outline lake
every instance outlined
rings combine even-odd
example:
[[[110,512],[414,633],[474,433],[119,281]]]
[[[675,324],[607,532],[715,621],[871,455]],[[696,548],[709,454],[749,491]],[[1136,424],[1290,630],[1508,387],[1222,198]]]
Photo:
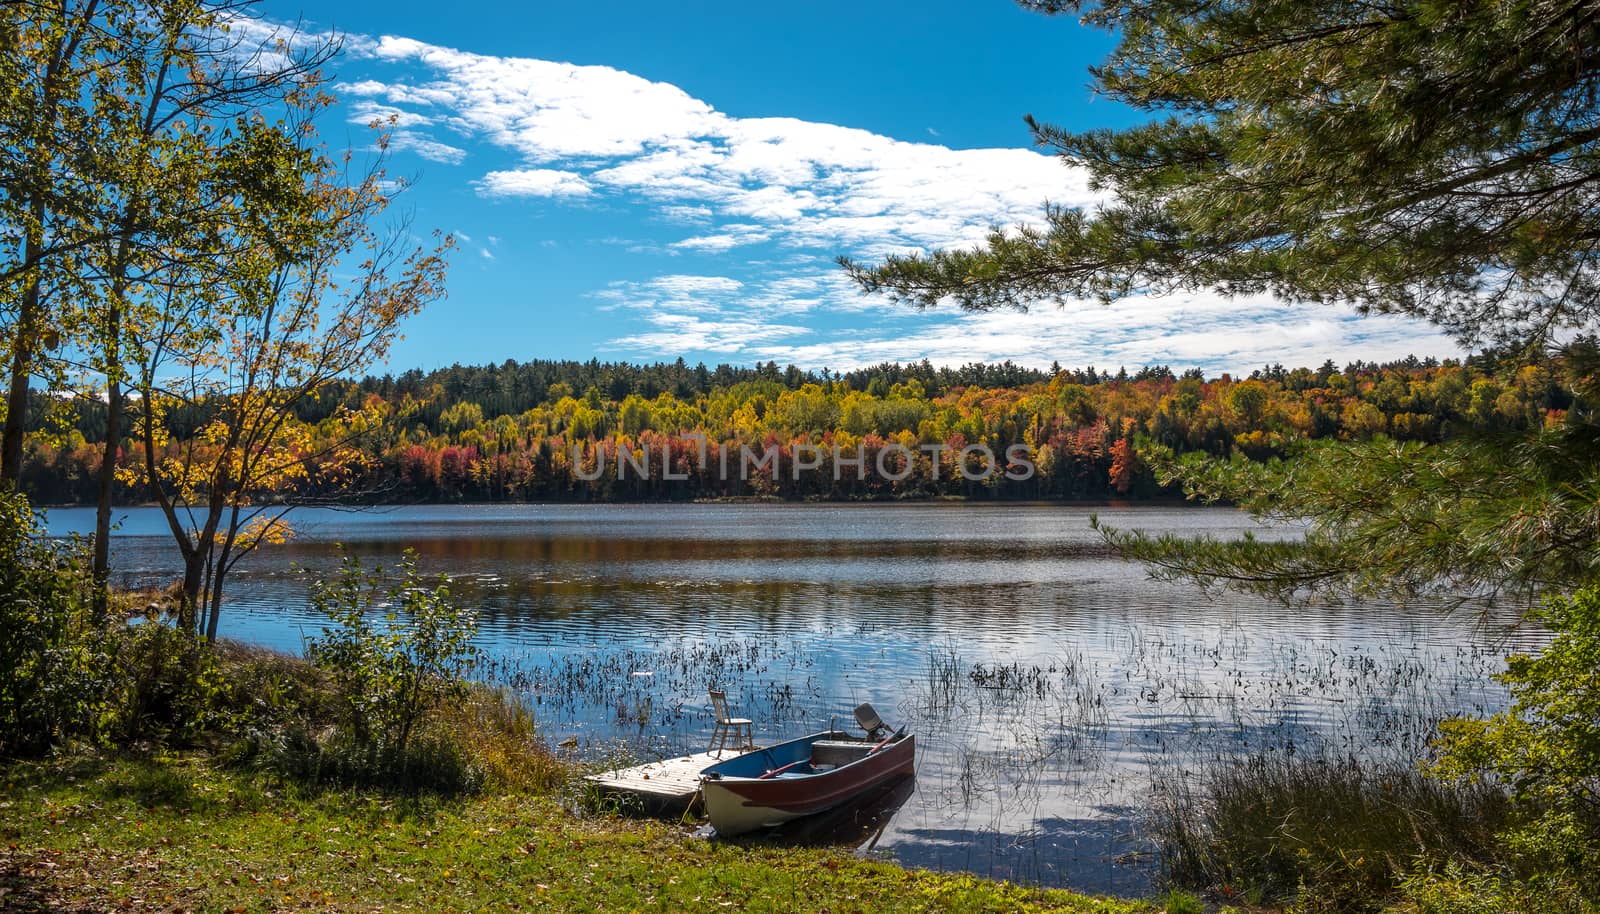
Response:
[[[726,504],[427,506],[357,512],[319,509],[294,513],[295,540],[248,558],[231,577],[220,634],[296,652],[323,624],[305,605],[306,576],[330,575],[339,562],[335,544],[385,563],[414,548],[424,571],[451,575],[455,594],[482,609],[480,643],[492,660],[488,673],[526,695],[551,743],[577,737],[579,754],[597,756],[623,746],[641,759],[703,750],[712,725],[706,688],[726,687],[736,714],[755,719],[757,739],[767,743],[849,721],[852,707],[870,700],[891,725],[907,724],[919,740],[915,787],[886,799],[841,839],[904,863],[1095,892],[1135,895],[1148,891],[1157,864],[1140,830],[1158,777],[1188,777],[1203,760],[1253,753],[1415,754],[1441,716],[1498,711],[1507,697],[1492,678],[1506,652],[1537,644],[1537,632],[1512,629],[1510,616],[1480,608],[1356,603],[1300,608],[1149,580],[1142,568],[1109,554],[1089,524],[1092,512],[1112,526],[1219,536],[1274,535],[1232,509],[928,503],[924,504]],[[176,551],[157,510],[123,509],[113,553],[119,584],[167,584],[177,576]],[[92,529],[92,509],[56,509],[48,515],[53,533]]]

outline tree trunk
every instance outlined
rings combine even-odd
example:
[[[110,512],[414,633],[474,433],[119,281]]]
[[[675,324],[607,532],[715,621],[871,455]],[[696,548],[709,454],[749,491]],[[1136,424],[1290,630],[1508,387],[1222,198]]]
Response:
[[[196,550],[185,554],[184,561],[185,569],[177,622],[180,629],[191,634],[196,632],[200,603],[205,585],[206,553]]]
[[[214,574],[212,585],[205,635],[207,641],[215,643],[220,615],[220,608],[226,571],[225,566],[219,565]]]
[[[24,431],[27,419],[28,395],[39,338],[41,279],[37,273],[40,256],[40,244],[35,233],[31,231],[25,243],[24,262],[35,267],[20,298],[12,348],[7,407],[3,429],[0,435],[0,487],[15,490],[20,474],[22,460]],[[42,219],[43,207],[41,202],[33,208]]]
[[[238,525],[238,508],[234,506],[229,522],[228,531],[222,541],[212,580],[205,636],[208,641],[215,642],[218,628],[225,577],[228,571]]]
[[[111,531],[112,500],[114,492],[116,467],[121,433],[122,396],[121,385],[115,379],[108,382],[108,402],[107,427],[98,482],[98,496],[93,560],[94,592],[94,611],[97,624],[103,624],[107,617],[109,601],[109,546]]]
[[[127,270],[130,241],[125,234],[117,249],[117,259],[113,266],[115,276],[107,305],[105,334],[105,371],[107,379],[107,422],[97,489],[97,508],[92,571],[95,590],[93,608],[96,623],[103,624],[108,614],[109,596],[109,550],[112,503],[121,434],[121,420],[124,406],[121,386],[120,337],[122,318],[122,297],[126,290],[125,274]]]

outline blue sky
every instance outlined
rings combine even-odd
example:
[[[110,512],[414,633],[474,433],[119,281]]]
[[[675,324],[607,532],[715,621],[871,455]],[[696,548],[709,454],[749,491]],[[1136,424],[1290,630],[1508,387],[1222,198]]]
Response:
[[[372,118],[398,116],[390,171],[415,181],[401,197],[419,228],[440,228],[458,237],[447,298],[414,321],[390,361],[391,370],[536,358],[786,363],[841,369],[887,360],[984,361],[1135,367],[1149,362],[1234,372],[1274,361],[1291,365],[1456,352],[1427,326],[1397,318],[1363,319],[1338,309],[1290,306],[1266,297],[1227,300],[1206,292],[1099,305],[1042,303],[1028,313],[964,314],[952,308],[920,313],[855,293],[832,259],[971,244],[991,225],[1037,220],[1045,201],[1091,207],[1097,203],[1082,174],[1030,148],[1023,114],[1081,129],[1134,123],[1136,113],[1091,93],[1087,68],[1107,54],[1112,39],[1066,18],[1031,14],[1004,0],[940,0],[915,4],[817,2],[804,7],[746,4],[344,2],[308,8],[287,0],[267,0],[258,8],[270,19],[348,35],[336,72],[340,105],[321,129],[330,142],[362,146]]]

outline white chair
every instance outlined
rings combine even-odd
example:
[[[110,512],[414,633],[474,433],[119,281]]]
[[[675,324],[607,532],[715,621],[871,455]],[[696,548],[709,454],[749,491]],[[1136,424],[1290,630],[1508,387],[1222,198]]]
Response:
[[[709,694],[715,717],[714,729],[707,751],[726,749],[731,739],[734,748],[746,751],[754,749],[752,720],[730,717],[728,712],[725,690],[710,689]],[[742,735],[743,743],[739,742]]]

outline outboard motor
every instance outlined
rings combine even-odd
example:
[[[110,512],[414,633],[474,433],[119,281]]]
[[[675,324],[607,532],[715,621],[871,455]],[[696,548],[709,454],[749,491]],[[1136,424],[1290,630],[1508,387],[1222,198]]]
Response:
[[[871,740],[879,738],[881,733],[887,728],[874,708],[868,703],[863,703],[854,709],[854,716],[859,726],[866,731],[867,739]]]

